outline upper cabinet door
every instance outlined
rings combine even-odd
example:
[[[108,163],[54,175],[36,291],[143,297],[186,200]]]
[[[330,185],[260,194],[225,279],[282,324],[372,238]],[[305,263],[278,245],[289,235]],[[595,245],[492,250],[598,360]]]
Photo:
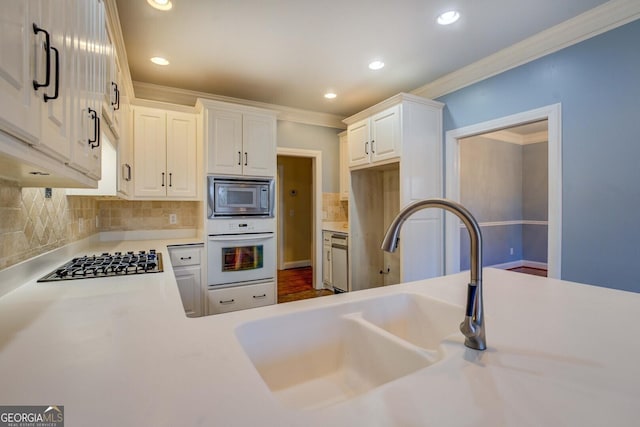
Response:
[[[244,175],[259,176],[274,176],[276,167],[276,136],[275,121],[273,117],[269,116],[253,114],[243,114],[243,157],[242,162]]]
[[[167,143],[166,148],[167,154],[166,158],[167,164],[168,183],[167,192],[167,197],[192,198],[197,197],[197,190],[198,168],[196,167],[197,157],[196,117],[193,114],[167,112]]]
[[[238,112],[219,110],[212,110],[208,117],[208,133],[209,137],[208,150],[208,173],[238,175],[242,174],[242,167],[244,159],[242,136],[243,129],[242,120],[242,114]]]
[[[400,156],[401,139],[400,134],[400,105],[396,105],[371,117],[371,161],[375,162]]]
[[[168,177],[166,171],[166,113],[155,109],[136,107],[134,114],[134,188],[135,196],[164,198],[166,194],[166,188],[168,184]]]
[[[12,134],[29,143],[37,143],[40,135],[40,98],[34,89],[33,80],[44,83],[45,72],[35,68],[35,51],[42,49],[45,39],[45,33],[34,34],[33,24],[39,16],[36,3],[32,1],[2,1],[2,15],[0,19],[0,129]]]
[[[369,131],[369,120],[367,119],[353,124],[348,127],[348,135],[347,139],[349,148],[348,152],[349,156],[349,166],[355,166],[369,164],[370,154]]]
[[[50,33],[50,86],[37,89],[37,93],[42,99],[42,114],[41,112],[43,137],[34,147],[63,162],[68,163],[71,153],[71,142],[72,134],[70,114],[72,92],[70,87],[73,62],[72,30],[74,21],[74,15],[66,12],[69,0],[53,0],[41,2],[41,16],[39,25]],[[38,49],[37,60],[39,64],[47,64],[46,49]]]

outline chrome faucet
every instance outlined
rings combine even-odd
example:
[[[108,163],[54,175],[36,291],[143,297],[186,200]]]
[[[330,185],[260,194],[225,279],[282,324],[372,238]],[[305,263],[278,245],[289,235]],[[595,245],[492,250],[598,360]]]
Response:
[[[475,219],[465,207],[453,201],[446,199],[433,198],[414,202],[402,209],[389,226],[383,241],[381,248],[388,252],[394,252],[398,247],[400,229],[407,218],[417,211],[427,208],[440,208],[455,214],[465,225],[469,233],[471,250],[471,278],[468,287],[465,317],[459,328],[465,337],[465,345],[470,348],[480,350],[486,350],[486,341],[484,323],[482,288],[482,237],[479,225]]]

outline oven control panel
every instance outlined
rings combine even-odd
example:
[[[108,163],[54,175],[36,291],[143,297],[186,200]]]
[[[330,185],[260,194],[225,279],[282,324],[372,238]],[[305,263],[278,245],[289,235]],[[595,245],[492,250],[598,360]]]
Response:
[[[211,219],[207,221],[208,234],[235,234],[256,233],[275,232],[275,218],[244,218],[240,219]]]

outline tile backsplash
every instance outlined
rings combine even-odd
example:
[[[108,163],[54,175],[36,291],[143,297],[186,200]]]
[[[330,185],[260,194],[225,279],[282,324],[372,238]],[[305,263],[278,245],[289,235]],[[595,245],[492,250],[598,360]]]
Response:
[[[0,179],[0,270],[14,264],[72,242],[90,236],[96,232],[95,220],[97,209],[97,202],[92,198],[72,196],[67,196],[65,189],[52,189],[50,198],[45,198],[45,188],[20,188],[14,182]]]
[[[99,231],[142,230],[197,228],[199,222],[200,214],[200,202],[153,201],[98,200]],[[176,215],[176,224],[170,224],[169,215]]]
[[[200,202],[152,201],[129,201],[81,196],[67,196],[65,189],[52,189],[50,198],[45,198],[45,188],[20,188],[16,183],[0,178],[0,270],[46,252],[84,238],[101,231],[115,231],[195,228],[202,218]],[[176,215],[176,224],[170,224],[169,214]]]
[[[348,221],[348,202],[340,200],[340,193],[328,193],[324,192],[322,197],[323,215],[323,220],[335,222],[344,221]]]

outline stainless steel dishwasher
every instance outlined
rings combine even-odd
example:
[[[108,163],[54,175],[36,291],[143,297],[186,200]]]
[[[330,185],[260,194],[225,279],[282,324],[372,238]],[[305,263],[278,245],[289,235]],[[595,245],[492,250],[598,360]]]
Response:
[[[336,293],[346,292],[349,290],[348,281],[348,235],[341,233],[333,233],[331,237],[331,265],[332,285]]]

